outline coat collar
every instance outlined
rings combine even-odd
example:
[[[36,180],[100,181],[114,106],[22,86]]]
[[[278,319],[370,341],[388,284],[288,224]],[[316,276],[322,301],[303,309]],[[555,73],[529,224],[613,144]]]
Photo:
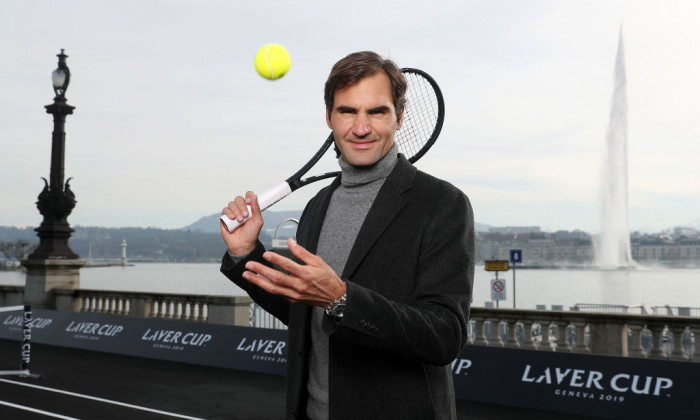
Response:
[[[396,165],[382,186],[375,199],[359,232],[343,271],[342,278],[349,279],[379,237],[405,205],[406,201],[402,194],[413,186],[413,182],[417,169],[400,153]],[[322,226],[333,192],[340,184],[340,175],[328,187],[319,192],[317,198],[321,203],[319,214],[313,219],[312,227],[308,232],[308,239],[305,247],[312,253],[316,253]]]
[[[343,271],[342,278],[349,279],[377,240],[405,205],[406,201],[402,194],[412,187],[416,169],[402,154],[399,158],[395,167],[382,186],[373,203],[359,232]]]

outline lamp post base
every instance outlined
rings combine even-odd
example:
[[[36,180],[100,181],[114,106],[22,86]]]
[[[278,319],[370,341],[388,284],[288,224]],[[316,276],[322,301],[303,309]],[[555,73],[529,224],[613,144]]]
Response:
[[[33,308],[52,309],[56,309],[54,289],[78,289],[80,286],[80,268],[85,265],[86,260],[68,259],[29,259],[21,261],[26,270],[26,274],[24,298],[26,304],[30,304]]]

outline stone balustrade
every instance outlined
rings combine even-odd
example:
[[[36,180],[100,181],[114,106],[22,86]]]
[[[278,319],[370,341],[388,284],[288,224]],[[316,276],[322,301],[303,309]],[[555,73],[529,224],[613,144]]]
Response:
[[[469,344],[474,345],[529,349],[542,351],[569,352],[682,361],[700,362],[700,351],[694,335],[700,331],[700,317],[552,310],[506,309],[473,307],[470,314]],[[74,289],[53,289],[57,310],[113,314],[229,325],[252,326],[264,328],[287,328],[255,305],[248,296],[239,297],[129,292]],[[0,286],[0,305],[4,306],[22,304],[24,288],[15,286]]]
[[[475,345],[530,349],[535,350],[583,353],[684,361],[700,361],[700,355],[694,335],[700,331],[700,318],[685,316],[667,316],[639,314],[599,313],[572,311],[558,311],[511,309],[471,308],[469,343]]]
[[[217,296],[131,292],[107,291],[79,289],[55,289],[56,309],[75,312],[83,312],[125,315],[148,318],[158,318],[176,320],[205,322],[214,324],[250,326],[250,310],[252,301],[249,297],[233,296]]]

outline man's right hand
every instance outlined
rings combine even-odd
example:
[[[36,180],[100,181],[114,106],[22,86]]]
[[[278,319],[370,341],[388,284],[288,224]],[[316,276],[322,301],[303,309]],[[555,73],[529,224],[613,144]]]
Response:
[[[230,219],[241,221],[247,217],[252,216],[248,220],[237,228],[233,232],[229,233],[225,225],[221,222],[221,235],[227,246],[229,251],[234,255],[241,256],[246,255],[254,249],[263,225],[263,220],[256,196],[252,191],[247,191],[245,198],[239,195],[222,210],[222,214]],[[249,215],[248,204],[250,207],[250,213]]]

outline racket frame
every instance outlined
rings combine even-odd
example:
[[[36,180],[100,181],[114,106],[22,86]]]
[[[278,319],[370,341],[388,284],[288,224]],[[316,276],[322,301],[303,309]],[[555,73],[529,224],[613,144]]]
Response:
[[[283,182],[269,189],[258,195],[258,204],[262,212],[301,187],[321,180],[338,176],[341,172],[335,171],[313,176],[303,179],[302,178],[325,154],[334,142],[334,136],[332,131],[322,145],[309,161],[295,173]],[[436,97],[438,112],[433,132],[418,152],[407,158],[412,164],[419,160],[432,146],[438,138],[443,125],[445,109],[443,95],[436,81],[428,74],[421,70],[413,68],[402,68],[403,73],[415,74],[425,79],[431,86]],[[233,231],[247,220],[253,212],[248,205],[249,216],[241,221],[230,219],[223,214],[220,218],[221,223],[225,226],[229,233]]]

